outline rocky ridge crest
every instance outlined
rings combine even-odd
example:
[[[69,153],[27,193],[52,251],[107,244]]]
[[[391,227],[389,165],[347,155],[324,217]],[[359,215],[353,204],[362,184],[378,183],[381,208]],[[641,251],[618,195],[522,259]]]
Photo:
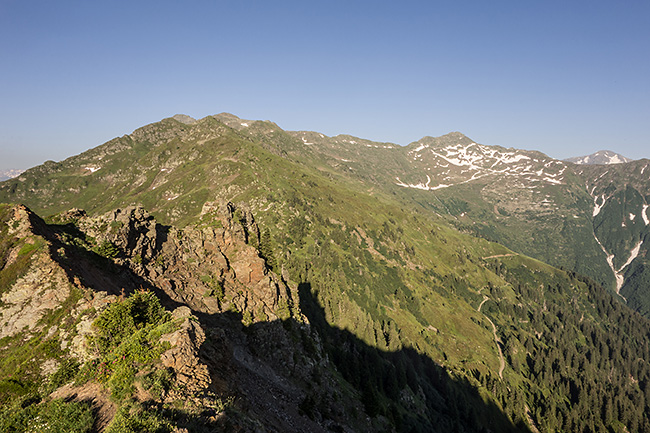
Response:
[[[164,392],[155,396],[136,380],[135,400],[148,407],[181,406],[195,424],[237,431],[325,431],[323,426],[350,422],[350,417],[342,410],[346,398],[336,388],[336,381],[326,370],[327,361],[315,335],[309,357],[298,342],[311,333],[309,325],[297,306],[297,286],[271,271],[256,246],[260,245],[259,230],[251,213],[230,203],[205,205],[202,223],[182,230],[160,225],[141,207],[129,207],[91,218],[78,208],[55,216],[48,224],[24,206],[13,207],[6,227],[17,243],[6,255],[5,268],[18,260],[24,245],[37,245],[24,272],[2,296],[0,329],[4,336],[52,340],[60,349],[62,355],[55,359],[39,360],[38,365],[50,365],[38,373],[46,383],[62,366],[61,356],[83,363],[92,360],[95,355],[87,337],[94,334],[93,320],[109,306],[138,290],[153,291],[172,314],[175,329],[159,338],[170,347],[160,357],[155,369],[170,372],[174,383]],[[51,397],[91,402],[98,415],[95,428],[103,432],[117,412],[106,388],[91,382],[81,386],[68,382],[53,391]],[[305,385],[313,382],[313,375],[318,375],[321,386],[317,394],[328,400],[326,420],[311,408],[312,419],[298,409],[307,397]],[[43,319],[57,313],[63,313],[64,321],[43,325]],[[180,422],[175,430],[181,432],[190,425]],[[346,402],[347,407],[359,406],[359,401]]]

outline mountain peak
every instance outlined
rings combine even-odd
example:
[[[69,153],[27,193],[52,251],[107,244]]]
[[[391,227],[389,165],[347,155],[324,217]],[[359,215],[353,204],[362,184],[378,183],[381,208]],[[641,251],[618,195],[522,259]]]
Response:
[[[454,131],[438,137],[426,136],[415,142],[410,144],[409,146],[414,145],[412,146],[418,147],[422,145],[435,145],[433,146],[442,145],[444,146],[449,145],[461,144],[464,145],[474,144],[474,141],[460,132]]]
[[[192,124],[196,123],[196,119],[195,119],[190,116],[183,114],[177,114],[173,116],[172,117],[172,118],[182,123],[187,124]]]
[[[458,131],[452,131],[440,137],[444,137],[456,139],[469,139],[467,136],[462,133]]]
[[[589,165],[604,165],[626,163],[633,161],[633,160],[617,153],[607,150],[600,150],[590,155],[568,158],[564,161],[571,162],[576,164]]]

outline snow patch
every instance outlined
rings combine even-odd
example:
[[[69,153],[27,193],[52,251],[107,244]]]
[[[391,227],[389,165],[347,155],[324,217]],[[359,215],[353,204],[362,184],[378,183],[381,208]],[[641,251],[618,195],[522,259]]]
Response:
[[[436,186],[429,186],[431,182],[430,176],[427,174],[427,180],[426,184],[422,183],[414,184],[407,184],[402,182],[399,177],[396,177],[398,187],[399,186],[418,189],[431,191],[434,190],[445,188],[453,186],[449,184],[440,184]]]
[[[630,265],[633,260],[637,257],[640,251],[640,249],[643,243],[643,240],[640,240],[635,247],[631,250],[630,255],[630,256],[624,265],[622,265],[618,272],[621,273],[626,267]]]
[[[635,214],[630,213],[629,216],[630,221],[634,221],[634,220],[636,216]]]
[[[398,182],[397,185],[404,187],[414,188],[419,189],[426,190],[430,190],[429,185],[431,181],[431,180],[428,174],[427,177],[427,182],[426,184],[422,183],[414,184],[408,184],[402,183],[398,176],[396,178]]]
[[[604,246],[597,237],[594,231],[594,237],[604,253],[606,254],[606,260],[615,277],[616,283],[616,293],[620,296],[626,301],[626,298],[620,295],[620,291],[624,283],[624,277],[620,273],[620,272],[615,269],[613,262],[614,256],[613,254],[609,254]]]
[[[181,196],[179,195],[181,194],[177,194],[173,196],[167,198],[166,200],[170,201],[175,199]]]
[[[595,217],[597,216],[604,205],[606,201],[604,194],[600,196],[602,202],[599,206],[598,201],[598,196],[594,197],[594,204],[593,217]]]
[[[507,156],[511,154],[503,154],[505,155],[501,160],[502,162],[507,164],[512,163],[518,162],[522,160],[531,159],[527,156],[523,155]]]
[[[246,123],[241,123],[241,126],[247,127],[250,125]]]
[[[308,142],[306,138],[305,137],[301,137],[302,140],[305,145],[312,145],[315,143]]]
[[[617,164],[626,162],[624,160],[620,159],[618,155],[614,155],[614,156],[609,157],[609,164]]]
[[[86,166],[88,167],[84,167],[84,169],[90,171],[92,173],[93,173],[101,169],[101,167],[95,166]]]
[[[428,148],[428,145],[421,144],[420,146],[419,146],[415,149],[411,151],[411,152],[415,153],[420,151],[426,148]]]
[[[645,225],[650,225],[650,220],[648,217],[647,211],[649,206],[650,205],[644,204],[643,207],[641,214],[644,221]]]

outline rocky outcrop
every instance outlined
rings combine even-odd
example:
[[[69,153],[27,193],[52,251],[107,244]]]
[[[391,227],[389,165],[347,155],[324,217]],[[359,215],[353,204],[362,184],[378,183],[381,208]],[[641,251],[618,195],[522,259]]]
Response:
[[[161,360],[164,367],[173,369],[175,379],[175,385],[166,399],[170,401],[181,400],[186,401],[191,400],[200,405],[200,398],[206,394],[212,383],[208,367],[199,357],[199,353],[201,346],[206,340],[205,332],[196,318],[188,307],[179,307],[173,313],[174,319],[180,321],[179,329],[162,337],[161,340],[170,343],[172,347],[161,355]]]
[[[114,211],[96,218],[81,218],[77,222],[80,228],[98,244],[108,242],[115,245],[120,252],[115,259],[116,264],[128,267],[150,285],[161,289],[174,301],[187,305],[193,310],[211,314],[230,310],[246,314],[247,320],[252,322],[287,317],[298,314],[293,305],[297,289],[269,270],[257,247],[260,242],[260,232],[250,211],[237,207],[231,203],[221,204],[206,204],[199,224],[179,229],[162,226],[141,207],[132,207]]]
[[[207,203],[199,223],[180,229],[160,225],[142,207],[129,207],[92,218],[80,209],[73,209],[52,218],[53,224],[49,225],[23,206],[15,207],[1,234],[15,239],[2,258],[4,268],[25,261],[25,269],[3,294],[0,306],[0,337],[21,335],[25,339],[38,338],[55,340],[61,351],[81,364],[97,360],[98,355],[88,344],[88,337],[95,333],[93,322],[106,307],[139,289],[152,290],[172,313],[173,331],[161,336],[160,341],[170,346],[157,360],[136,372],[133,399],[144,407],[177,407],[192,422],[179,420],[175,431],[191,431],[191,423],[218,431],[353,431],[344,426],[351,422],[370,429],[363,417],[348,417],[345,408],[354,407],[356,413],[364,413],[358,400],[341,392],[319,340],[293,301],[298,298],[296,285],[271,271],[259,251],[260,232],[250,211],[229,203],[221,204]],[[110,391],[93,379],[81,385],[65,384],[49,397],[90,402],[97,414],[96,427],[101,432],[111,421],[118,407],[109,398]],[[154,394],[139,381],[163,370],[170,373],[171,386]],[[37,372],[45,383],[65,364],[55,357],[42,360]],[[56,313],[62,320],[42,320]]]
[[[25,206],[15,206],[11,211],[12,215],[6,226],[7,236],[16,239],[11,249],[7,252],[4,269],[12,268],[17,277],[15,281],[1,297],[2,305],[0,309],[0,338],[13,336],[22,331],[37,332],[46,325],[40,322],[44,316],[54,310],[60,308],[70,295],[70,285],[65,274],[49,254],[48,241],[38,234],[43,231],[45,224]]]

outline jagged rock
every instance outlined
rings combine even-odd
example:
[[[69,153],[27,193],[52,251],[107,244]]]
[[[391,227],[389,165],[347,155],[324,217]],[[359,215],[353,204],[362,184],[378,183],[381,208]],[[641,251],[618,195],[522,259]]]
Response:
[[[300,413],[299,406],[306,396],[305,383],[311,383],[313,374],[320,377],[319,399],[339,401],[343,396],[333,393],[335,379],[326,372],[325,357],[311,358],[301,353],[300,334],[309,335],[309,326],[292,303],[297,297],[297,286],[271,272],[257,250],[259,231],[251,214],[229,203],[207,210],[205,223],[180,230],[161,226],[142,208],[131,207],[92,218],[77,208],[58,216],[57,225],[49,226],[23,206],[13,209],[14,218],[10,223],[13,236],[21,240],[14,249],[39,241],[39,247],[30,258],[29,268],[3,295],[0,307],[0,336],[22,333],[32,339],[40,329],[48,329],[43,338],[56,340],[64,352],[82,363],[98,357],[86,338],[94,333],[93,322],[106,307],[141,287],[156,292],[165,306],[173,310],[172,316],[178,328],[160,338],[171,345],[155,363],[136,373],[141,377],[155,369],[164,368],[173,372],[173,386],[156,397],[136,381],[134,399],[143,404],[176,403],[218,431],[324,431],[328,421],[316,410],[312,420]],[[50,396],[79,401],[92,401],[96,416],[96,427],[101,431],[115,415],[117,406],[108,400],[109,391],[93,380],[81,386],[65,385]],[[43,315],[65,305],[67,317],[60,323],[36,326]],[[64,364],[53,358],[40,363],[37,372],[44,380]],[[120,253],[116,257],[106,257],[90,251],[105,241],[114,244]],[[343,414],[342,403],[327,405],[328,414]],[[272,320],[279,317],[286,319],[292,316],[303,323]],[[73,292],[78,301],[66,303]],[[9,251],[8,257],[18,258],[17,251]],[[182,433],[187,428],[180,424],[175,431]],[[225,409],[236,404],[235,412]]]
[[[14,335],[24,330],[35,331],[41,318],[49,312],[58,308],[70,296],[70,285],[65,273],[51,258],[48,253],[48,243],[40,236],[35,234],[36,226],[42,226],[37,217],[25,206],[15,206],[13,214],[14,219],[9,225],[12,235],[22,239],[25,243],[17,245],[9,254],[5,267],[15,262],[25,247],[35,250],[34,255],[27,265],[26,271],[1,298],[3,305],[0,309],[0,338]]]
[[[184,306],[176,309],[173,313],[174,320],[183,320],[179,329],[162,337],[161,341],[170,343],[173,347],[161,355],[162,364],[166,367],[173,369],[177,381],[173,391],[169,394],[168,399],[172,401],[205,394],[211,384],[210,374],[208,368],[199,358],[199,351],[206,338],[205,333],[198,321],[189,308]]]
[[[46,256],[42,255],[34,266],[22,277],[15,283],[10,291],[2,295],[2,302],[6,304],[0,313],[0,338],[14,335],[24,329],[33,331],[42,317],[49,312],[60,307],[70,294],[69,286],[62,271],[56,268]]]
[[[281,278],[271,273],[256,247],[259,243],[259,229],[250,211],[230,203],[211,203],[204,204],[203,211],[205,224],[179,230],[158,225],[153,217],[141,207],[131,207],[116,210],[95,218],[81,218],[77,224],[98,243],[109,241],[117,246],[120,251],[116,263],[129,267],[152,286],[160,288],[175,301],[186,303],[194,310],[209,313],[221,312],[233,307],[240,312],[248,311],[253,321],[279,318],[278,310],[292,304],[292,290]],[[283,309],[282,316],[287,317]]]

